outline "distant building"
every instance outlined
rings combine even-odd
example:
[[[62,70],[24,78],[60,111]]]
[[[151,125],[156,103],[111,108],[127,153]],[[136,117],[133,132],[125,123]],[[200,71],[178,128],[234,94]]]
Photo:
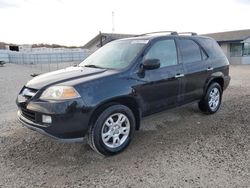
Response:
[[[3,50],[7,49],[7,47],[6,43],[0,42],[0,49]]]
[[[83,48],[88,49],[92,52],[96,51],[97,49],[106,44],[114,40],[120,39],[122,38],[126,38],[135,36],[136,35],[126,34],[109,33],[101,33],[101,32],[96,36],[83,46]]]
[[[205,36],[208,36],[213,38],[218,42],[228,59],[231,65],[232,64],[250,64],[250,29],[248,30],[242,30],[225,32],[215,33],[205,34]]]
[[[26,44],[21,45],[17,46],[19,47],[19,51],[22,52],[30,52],[32,48],[32,45]]]

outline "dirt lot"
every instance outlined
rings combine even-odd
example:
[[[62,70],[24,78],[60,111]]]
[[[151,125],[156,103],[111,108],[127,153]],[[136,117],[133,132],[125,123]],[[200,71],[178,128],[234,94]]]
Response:
[[[126,151],[114,157],[104,158],[93,152],[86,143],[76,143],[72,144],[60,143],[23,127],[16,119],[15,97],[24,83],[30,79],[29,74],[35,71],[25,66],[8,65],[0,68],[0,96],[1,100],[0,109],[0,187],[118,187],[236,187],[250,187],[250,181],[250,66],[231,66],[232,81],[229,88],[225,92],[221,109],[217,114],[209,116],[201,114],[195,104],[160,113],[143,120],[141,131],[137,132],[133,141]]]

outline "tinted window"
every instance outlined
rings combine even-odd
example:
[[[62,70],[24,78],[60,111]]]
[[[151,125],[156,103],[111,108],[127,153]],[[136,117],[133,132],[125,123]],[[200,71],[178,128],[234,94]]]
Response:
[[[208,38],[202,38],[198,39],[198,40],[201,45],[205,50],[207,53],[209,57],[223,57],[224,55],[224,54],[221,48],[215,40]]]
[[[202,59],[204,60],[208,58],[208,57],[204,51],[204,50],[201,49]]]
[[[184,63],[189,63],[194,62],[201,61],[201,53],[200,48],[193,40],[185,39],[180,39],[180,43],[181,57],[181,62]]]
[[[171,66],[172,65],[176,65],[177,63],[177,54],[176,50],[175,41],[173,40],[164,40],[154,43],[153,45],[149,50],[145,56],[144,59],[159,59],[161,64],[161,67]]]

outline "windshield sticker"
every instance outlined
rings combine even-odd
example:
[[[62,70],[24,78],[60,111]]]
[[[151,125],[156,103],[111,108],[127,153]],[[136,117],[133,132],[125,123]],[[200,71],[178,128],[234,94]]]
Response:
[[[147,44],[148,42],[148,40],[134,40],[130,43],[133,44],[139,44],[137,43]]]

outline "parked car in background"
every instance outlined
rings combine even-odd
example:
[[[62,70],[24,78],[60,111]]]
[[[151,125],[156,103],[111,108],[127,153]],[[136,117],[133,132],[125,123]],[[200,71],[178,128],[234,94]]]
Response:
[[[5,62],[4,61],[0,61],[0,67],[4,66]]]
[[[61,140],[70,141],[75,141],[87,136],[90,146],[96,151],[104,155],[112,155],[122,151],[128,146],[134,135],[135,130],[139,130],[141,119],[148,115],[196,101],[201,111],[207,114],[215,114],[219,109],[221,104],[223,92],[228,86],[230,81],[229,70],[229,62],[216,42],[211,38],[199,36],[192,32],[190,36],[175,32],[168,34],[146,34],[136,37],[117,40],[107,44],[91,55],[76,67],[72,67],[40,75],[32,79],[22,88],[17,98],[18,112],[18,119],[29,128]]]

